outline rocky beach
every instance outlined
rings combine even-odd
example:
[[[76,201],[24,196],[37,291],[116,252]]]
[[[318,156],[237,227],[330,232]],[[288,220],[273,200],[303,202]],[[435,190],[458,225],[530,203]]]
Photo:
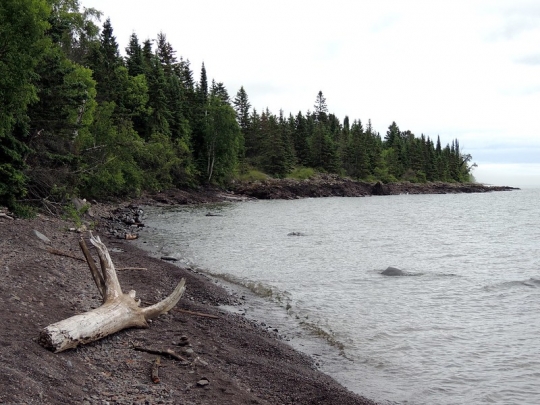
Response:
[[[39,333],[47,325],[100,306],[101,298],[78,246],[79,237],[87,238],[87,232],[70,231],[74,224],[61,219],[43,216],[30,220],[14,219],[7,213],[0,218],[0,304],[2,308],[0,340],[1,373],[0,378],[0,403],[13,404],[306,404],[369,404],[373,402],[352,393],[318,370],[312,359],[295,351],[279,339],[279,335],[256,322],[220,309],[219,305],[241,305],[241,300],[229,294],[204,275],[149,256],[134,246],[133,242],[112,234],[120,222],[101,205],[87,220],[108,247],[124,292],[134,289],[143,303],[157,302],[169,294],[181,278],[186,278],[186,291],[175,309],[153,321],[148,329],[127,329],[92,343],[57,354],[50,352],[38,344]],[[152,381],[152,370],[160,356],[159,383]],[[167,350],[177,353],[183,360],[167,354]]]

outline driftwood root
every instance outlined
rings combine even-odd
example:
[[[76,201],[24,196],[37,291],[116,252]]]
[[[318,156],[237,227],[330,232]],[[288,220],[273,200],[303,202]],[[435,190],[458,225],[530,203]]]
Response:
[[[171,310],[177,303],[185,290],[185,279],[182,279],[171,294],[160,302],[145,308],[140,307],[141,300],[135,300],[135,291],[124,294],[121,289],[111,257],[106,247],[101,241],[99,237],[93,237],[91,233],[90,242],[96,247],[101,267],[101,273],[98,269],[86,246],[85,242],[81,239],[80,246],[88,264],[95,283],[103,299],[103,305],[88,312],[74,316],[48,326],[41,331],[38,342],[46,348],[57,353],[76,346],[94,341],[124,329],[132,327],[144,328],[148,327],[147,321]]]

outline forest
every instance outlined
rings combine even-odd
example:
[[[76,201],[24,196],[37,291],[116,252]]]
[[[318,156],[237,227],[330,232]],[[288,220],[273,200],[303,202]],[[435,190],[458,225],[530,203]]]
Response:
[[[83,8],[77,0],[3,0],[0,4],[0,204],[22,214],[31,205],[64,203],[74,196],[99,199],[139,195],[143,192],[204,185],[226,186],[234,181],[292,177],[307,178],[316,173],[331,173],[357,180],[389,182],[467,182],[471,181],[471,155],[462,153],[457,139],[443,147],[440,140],[401,130],[393,121],[383,136],[374,130],[371,123],[345,117],[341,120],[329,111],[323,92],[314,88],[314,105],[294,115],[251,108],[247,91],[242,86],[232,97],[222,82],[208,79],[204,63],[196,81],[189,60],[179,55],[162,31],[155,38],[141,40],[133,32],[123,55],[115,37],[112,22],[108,19],[101,24],[101,11]]]

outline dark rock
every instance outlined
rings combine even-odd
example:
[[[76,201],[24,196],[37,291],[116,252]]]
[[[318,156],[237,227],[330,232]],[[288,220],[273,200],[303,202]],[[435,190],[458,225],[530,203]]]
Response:
[[[174,257],[170,256],[162,256],[161,259],[162,260],[175,262],[179,260],[178,259]]]
[[[389,267],[381,273],[382,275],[389,276],[403,276],[408,274],[397,268],[393,267]]]
[[[303,233],[299,232],[292,232],[288,233],[288,236],[307,236]]]
[[[389,192],[385,186],[379,181],[373,186],[372,191],[372,195],[380,196],[389,194]]]

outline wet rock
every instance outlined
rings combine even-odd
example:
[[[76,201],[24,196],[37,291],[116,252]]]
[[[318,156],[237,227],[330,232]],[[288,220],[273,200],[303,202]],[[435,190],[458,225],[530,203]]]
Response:
[[[405,272],[397,268],[389,266],[391,267],[389,267],[381,273],[382,275],[389,276],[402,276],[407,275]]]
[[[379,181],[373,186],[372,190],[372,194],[377,196],[388,195],[389,193],[385,186]]]
[[[179,260],[178,259],[172,256],[162,256],[161,259],[162,260],[175,262]]]

